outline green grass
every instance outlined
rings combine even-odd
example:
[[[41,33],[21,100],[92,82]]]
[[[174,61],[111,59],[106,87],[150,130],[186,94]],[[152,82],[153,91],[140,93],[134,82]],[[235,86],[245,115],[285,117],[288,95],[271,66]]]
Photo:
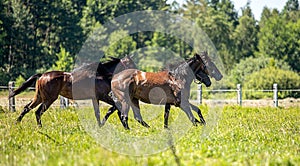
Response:
[[[202,111],[207,122],[207,126],[187,127],[184,136],[177,139],[175,146],[157,154],[138,157],[123,155],[105,149],[97,143],[105,139],[105,135],[96,140],[89,132],[85,130],[85,124],[82,122],[85,117],[91,118],[88,124],[93,124],[95,120],[92,109],[50,109],[42,116],[43,128],[38,128],[35,120],[34,111],[25,116],[21,124],[15,126],[14,122],[19,113],[0,112],[0,165],[176,165],[175,155],[177,157],[181,165],[296,165],[300,164],[300,108],[273,108],[269,107],[257,108],[252,108],[233,106],[227,106],[219,111],[208,111],[208,106],[201,106]],[[163,129],[163,112],[161,107],[155,107],[147,105],[142,105],[142,114],[145,120],[151,127],[149,129],[142,127],[133,119],[129,119],[130,131],[124,131],[115,113],[109,120],[108,125],[114,126],[115,130],[126,135],[132,135],[142,137],[167,131]],[[175,110],[172,106],[170,123],[173,130],[177,126],[173,123],[178,119],[183,119],[185,125],[189,126],[186,116],[177,109]],[[105,110],[101,112],[102,117]],[[134,117],[131,113],[129,117]],[[123,139],[121,135],[119,139]]]

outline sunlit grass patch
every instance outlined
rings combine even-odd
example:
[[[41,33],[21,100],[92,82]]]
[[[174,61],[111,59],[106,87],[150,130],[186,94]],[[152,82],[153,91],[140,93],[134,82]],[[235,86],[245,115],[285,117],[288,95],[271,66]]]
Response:
[[[214,112],[210,110],[209,106],[204,105],[200,107],[207,122],[207,126],[189,127],[190,123],[187,119],[186,116],[180,109],[172,107],[170,114],[170,126],[175,125],[177,118],[183,119],[183,125],[188,126],[184,135],[176,139],[173,150],[169,148],[166,150],[153,155],[138,157],[119,154],[103,147],[99,144],[105,136],[104,134],[96,140],[85,128],[81,121],[84,114],[88,118],[90,125],[97,125],[93,110],[89,108],[67,109],[54,109],[50,108],[42,117],[43,127],[38,129],[35,118],[34,110],[26,115],[21,123],[16,125],[15,120],[20,112],[13,113],[6,111],[0,113],[0,165],[176,165],[175,157],[182,165],[230,165],[234,164],[241,165],[273,165],[280,164],[287,165],[289,164],[296,165],[300,163],[300,136],[300,132],[299,128],[300,124],[300,112],[299,108],[281,108],[263,107],[257,108],[249,107],[227,106],[219,110]],[[164,107],[159,107],[148,105],[141,105],[141,112],[145,120],[151,127],[146,129],[138,123],[133,117],[132,113],[129,114],[130,118],[129,123],[131,130],[126,132],[122,126],[116,113],[113,114],[107,123],[115,128],[115,130],[121,133],[120,137],[125,137],[119,139],[124,139],[129,135],[138,136],[142,138],[163,132],[163,113]],[[101,107],[101,118],[106,112],[109,107]]]

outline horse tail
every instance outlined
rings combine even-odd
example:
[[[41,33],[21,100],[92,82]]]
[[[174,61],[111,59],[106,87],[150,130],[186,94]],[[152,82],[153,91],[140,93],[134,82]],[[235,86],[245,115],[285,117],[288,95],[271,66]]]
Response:
[[[39,74],[36,74],[32,76],[28,79],[19,87],[15,90],[9,94],[9,98],[13,97],[19,94],[24,91],[34,83],[35,83],[38,78],[41,77],[42,74],[38,73]]]

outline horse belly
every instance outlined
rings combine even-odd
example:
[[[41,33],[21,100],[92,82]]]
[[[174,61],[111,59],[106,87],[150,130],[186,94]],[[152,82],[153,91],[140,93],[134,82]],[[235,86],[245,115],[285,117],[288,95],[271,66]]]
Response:
[[[169,103],[173,104],[175,100],[174,96],[171,91],[171,90],[163,86],[159,86],[155,87],[140,87],[135,97],[146,103],[159,105],[163,105],[167,103]]]

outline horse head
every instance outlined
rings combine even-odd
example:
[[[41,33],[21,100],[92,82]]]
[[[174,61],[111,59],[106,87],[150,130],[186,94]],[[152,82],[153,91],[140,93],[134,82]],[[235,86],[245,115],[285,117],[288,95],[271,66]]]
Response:
[[[211,85],[211,81],[207,74],[202,71],[203,70],[198,70],[195,74],[196,79],[199,81],[201,82],[199,83],[203,83],[207,86],[205,87],[209,87]]]
[[[120,59],[120,63],[124,66],[125,69],[137,69],[137,67],[133,60],[132,59],[133,56],[132,55],[130,56],[131,55],[126,55],[124,58]]]
[[[214,78],[218,81],[222,79],[223,77],[223,76],[219,70],[216,66],[211,60],[208,55],[207,51],[202,52],[201,54],[197,54],[197,52],[195,55],[198,60],[200,58],[201,60],[204,64],[206,68],[206,73],[210,76]]]

